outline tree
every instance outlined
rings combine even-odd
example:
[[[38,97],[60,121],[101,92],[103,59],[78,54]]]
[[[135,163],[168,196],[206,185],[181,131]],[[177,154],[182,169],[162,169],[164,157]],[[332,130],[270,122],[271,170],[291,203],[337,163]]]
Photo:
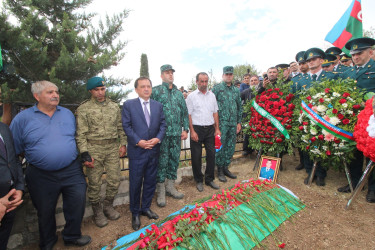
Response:
[[[374,27],[370,27],[370,29],[368,30],[363,30],[363,36],[366,37],[375,39],[375,29]]]
[[[244,74],[248,73],[252,75],[257,75],[259,74],[254,65],[253,65],[246,63],[247,64],[238,65],[234,66],[234,81],[237,80],[239,80],[241,83]]]
[[[117,65],[124,57],[123,50],[127,43],[118,40],[118,36],[123,30],[123,24],[128,15],[128,10],[124,10],[111,17],[107,15],[104,22],[99,20],[98,27],[94,27],[93,18],[97,15],[92,13],[87,14],[82,11],[93,0],[77,0],[73,1],[63,0],[50,1],[40,0],[5,0],[2,12],[0,14],[0,42],[3,56],[4,70],[0,72],[0,82],[2,90],[3,102],[21,101],[25,102],[34,101],[31,94],[30,87],[32,83],[38,80],[47,80],[53,82],[59,87],[61,103],[79,103],[90,96],[84,83],[90,78],[99,74],[104,78],[108,87],[118,87],[109,89],[109,96],[114,97],[116,102],[127,96],[128,92],[122,91],[120,87],[129,83],[129,79],[108,77],[102,75],[103,71]],[[16,23],[8,21],[10,16],[16,19]]]
[[[140,75],[141,77],[145,77],[149,78],[149,74],[148,61],[147,56],[146,54],[142,54],[141,56],[141,60]]]
[[[213,72],[211,68],[207,73],[208,77],[209,75],[208,85],[208,89],[211,90],[215,84],[216,85],[218,83],[216,79],[213,75]],[[188,85],[188,89],[193,91],[197,89],[196,78],[197,77],[195,77],[191,79],[191,82],[189,86]]]

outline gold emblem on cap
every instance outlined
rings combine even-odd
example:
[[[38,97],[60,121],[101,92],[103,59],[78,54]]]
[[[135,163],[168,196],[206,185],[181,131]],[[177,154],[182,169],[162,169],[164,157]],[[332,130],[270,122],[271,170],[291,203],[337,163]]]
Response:
[[[352,48],[354,50],[356,50],[358,47],[357,43],[356,45],[355,43]]]
[[[334,54],[332,51],[330,54]]]
[[[313,55],[312,51],[309,55],[309,57],[312,57]]]
[[[323,62],[323,64],[325,64],[329,62],[326,58]]]
[[[300,57],[299,60],[303,60],[303,57]]]

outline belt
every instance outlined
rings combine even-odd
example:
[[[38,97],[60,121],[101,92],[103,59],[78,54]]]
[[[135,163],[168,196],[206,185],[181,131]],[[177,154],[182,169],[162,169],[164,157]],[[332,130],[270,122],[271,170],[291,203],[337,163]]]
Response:
[[[94,140],[88,139],[87,141],[92,144],[103,145],[104,145],[116,142],[117,140],[117,138],[113,138],[115,139],[110,139]]]
[[[192,125],[196,127],[206,128],[210,128],[214,126],[215,125],[207,125],[203,126],[199,125]]]

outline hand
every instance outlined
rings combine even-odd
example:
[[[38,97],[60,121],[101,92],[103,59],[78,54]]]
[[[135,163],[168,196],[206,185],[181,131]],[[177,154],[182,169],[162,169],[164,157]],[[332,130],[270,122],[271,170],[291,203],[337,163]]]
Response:
[[[153,138],[147,141],[151,148],[152,148],[161,141],[157,138]]]
[[[219,135],[220,137],[221,135],[221,133],[219,129],[215,130],[215,136]]]
[[[5,214],[7,209],[5,205],[4,207],[4,205],[0,203],[0,221],[1,221]]]
[[[15,207],[12,209],[10,198],[16,193],[16,189],[11,189],[8,193],[8,194],[1,198],[0,201],[1,204],[6,207],[6,211],[8,211],[10,208],[10,211],[14,209]],[[21,203],[18,204],[17,202],[17,205],[21,204],[23,202],[17,201]]]
[[[126,153],[127,149],[126,151],[126,146],[124,145],[120,147],[119,150],[119,157],[124,157]]]
[[[13,210],[19,206],[23,201],[22,199],[21,201],[23,192],[22,190],[17,190],[11,195],[10,200],[10,208],[9,206],[6,212],[9,212]]]
[[[181,134],[181,140],[186,140],[188,136],[187,132],[185,131],[184,130]]]
[[[198,134],[193,130],[191,130],[191,140],[192,140],[196,142],[198,142],[199,138],[198,139]]]
[[[141,140],[138,142],[138,146],[144,149],[148,149],[149,145],[149,143],[145,140]]]
[[[84,162],[84,165],[89,168],[94,168],[94,158],[91,157],[91,162],[87,161]]]
[[[238,134],[241,130],[241,125],[239,122],[237,125],[237,129],[236,134]]]
[[[266,77],[263,81],[263,87],[266,88],[269,83],[270,85],[270,80],[267,78]]]

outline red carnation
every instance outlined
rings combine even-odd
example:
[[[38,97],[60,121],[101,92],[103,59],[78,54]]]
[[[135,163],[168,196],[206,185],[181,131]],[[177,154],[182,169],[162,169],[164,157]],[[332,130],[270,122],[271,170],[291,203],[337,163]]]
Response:
[[[308,122],[304,122],[301,124],[305,125],[308,125]]]
[[[354,110],[355,109],[359,109],[360,107],[360,105],[356,104],[357,105],[353,105]]]
[[[324,140],[324,134],[323,136],[322,134],[318,136],[318,139],[323,140]]]
[[[277,246],[280,248],[284,248],[285,247],[285,243],[282,243]]]
[[[345,93],[344,92],[342,96],[345,98],[350,96],[350,94],[346,92]]]
[[[338,114],[338,117],[341,121],[344,117],[344,115],[340,114]]]
[[[291,125],[287,125],[286,128],[287,129],[291,129],[293,127]]]
[[[280,138],[276,139],[277,144],[278,143],[281,143],[283,140]]]
[[[279,92],[279,95],[282,96],[283,94],[283,92]]]
[[[339,101],[341,104],[346,103],[346,99],[340,99],[340,101]]]
[[[308,107],[312,108],[313,106],[314,105],[310,103],[309,102]]]
[[[312,142],[316,141],[316,137],[313,137],[310,139],[311,141]]]
[[[306,146],[306,150],[309,150],[310,146]]]
[[[326,88],[325,91],[325,93],[329,93],[330,89],[331,88]]]
[[[333,109],[332,112],[333,114],[337,114],[338,112],[338,110],[337,109]]]
[[[335,143],[338,144],[342,141],[341,140],[335,137],[334,140]]]
[[[326,153],[327,156],[330,156],[331,155],[331,151],[327,150]]]
[[[280,137],[283,139],[285,139],[285,136],[281,134]]]
[[[279,91],[281,89],[277,88],[274,88],[275,91]]]
[[[309,96],[305,99],[310,100],[312,99],[311,96]]]
[[[323,97],[322,99],[321,97],[319,100],[320,103],[323,103],[324,101]]]
[[[345,125],[350,123],[350,120],[348,119],[345,119],[341,122]]]

